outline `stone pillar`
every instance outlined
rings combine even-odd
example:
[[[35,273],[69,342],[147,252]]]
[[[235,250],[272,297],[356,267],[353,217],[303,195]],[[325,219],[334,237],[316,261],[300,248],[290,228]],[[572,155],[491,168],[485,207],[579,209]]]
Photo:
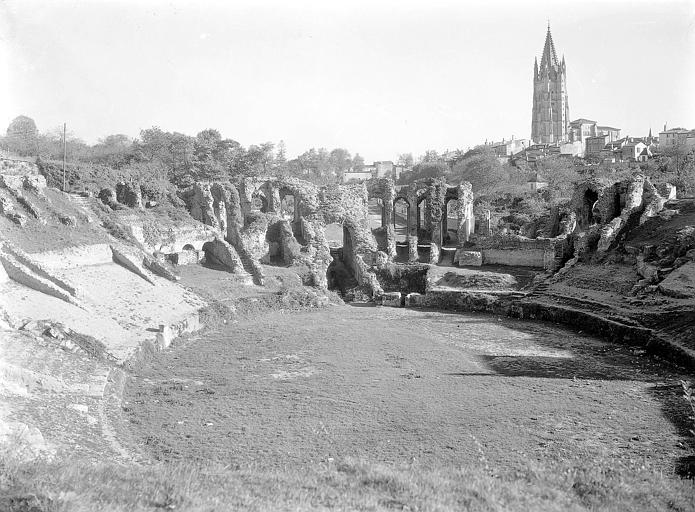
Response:
[[[459,229],[458,234],[459,244],[461,244],[468,241],[475,228],[475,219],[473,213],[473,196],[471,183],[463,182],[458,187],[458,202],[457,209],[459,220]]]
[[[408,197],[407,224],[407,229],[409,237],[414,237],[417,241],[417,234],[418,236],[417,227],[417,204]]]
[[[417,236],[409,236],[407,240],[408,244],[408,262],[417,262],[419,259],[417,245],[418,247],[418,240]]]
[[[491,214],[490,210],[485,210],[485,215],[483,221],[482,234],[486,236],[492,236]]]
[[[225,203],[223,200],[220,200],[216,209],[216,212],[219,224],[219,228],[222,233],[226,235],[227,229],[227,211]]]
[[[431,193],[427,200],[428,207],[426,213],[426,223],[430,223],[430,241],[438,246],[442,245],[443,238],[442,229],[442,217],[447,215],[444,206],[445,205],[434,205],[434,193]],[[438,219],[433,219],[433,212],[437,211],[437,207],[441,213]]]
[[[253,185],[251,179],[247,178],[241,184],[239,192],[240,200],[240,206],[242,217],[242,222],[251,211],[252,207],[252,203]]]
[[[279,213],[281,206],[280,198],[279,189],[274,183],[270,182],[266,182],[260,189],[264,195],[266,199],[267,207],[266,205],[267,210],[266,213]]]
[[[439,245],[431,241],[430,245],[430,249],[429,262],[431,264],[436,264],[435,265],[439,263],[440,251]]]
[[[394,222],[394,214],[395,202],[392,198],[387,201],[385,198],[384,203],[382,219],[382,226],[392,226],[393,228]]]

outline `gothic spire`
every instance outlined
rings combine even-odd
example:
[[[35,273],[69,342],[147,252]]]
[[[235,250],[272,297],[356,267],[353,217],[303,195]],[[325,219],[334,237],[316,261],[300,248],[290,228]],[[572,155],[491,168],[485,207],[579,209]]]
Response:
[[[547,33],[540,65],[541,69],[545,68],[547,66],[554,67],[558,67],[559,64],[554,45],[550,29],[550,26],[548,22]]]

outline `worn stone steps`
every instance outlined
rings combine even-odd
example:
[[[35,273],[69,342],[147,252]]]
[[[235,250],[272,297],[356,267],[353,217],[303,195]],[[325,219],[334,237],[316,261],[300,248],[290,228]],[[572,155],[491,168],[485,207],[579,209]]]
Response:
[[[94,223],[95,217],[92,208],[94,198],[82,196],[77,194],[69,194],[71,201],[81,208],[86,217],[87,221],[90,223]]]

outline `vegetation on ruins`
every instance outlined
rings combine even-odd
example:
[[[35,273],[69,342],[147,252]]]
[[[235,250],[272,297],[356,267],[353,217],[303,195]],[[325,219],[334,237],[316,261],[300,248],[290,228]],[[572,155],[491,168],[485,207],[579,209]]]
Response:
[[[206,129],[193,136],[177,132],[167,132],[156,126],[141,131],[139,137],[134,139],[122,134],[108,135],[91,146],[68,132],[66,136],[67,162],[67,183],[70,189],[87,189],[98,190],[119,180],[138,181],[146,188],[146,199],[160,200],[169,196],[176,186],[180,189],[202,180],[225,180],[256,176],[300,177],[320,185],[340,183],[343,173],[349,169],[362,169],[365,160],[358,154],[353,155],[345,148],[312,148],[293,159],[287,158],[284,142],[252,144],[246,148],[233,139],[225,138],[216,129]],[[39,132],[34,121],[27,116],[19,116],[10,124],[4,137],[0,137],[0,147],[21,157],[36,159],[52,186],[62,187],[63,134],[60,129]]]
[[[225,138],[216,129],[206,129],[193,136],[154,127],[143,130],[136,140],[122,134],[108,135],[91,146],[68,132],[66,137],[67,163],[66,182],[70,190],[91,190],[95,193],[120,181],[139,183],[144,199],[181,205],[176,193],[198,181],[224,181],[256,176],[296,177],[321,185],[337,185],[347,170],[362,170],[365,160],[357,153],[353,155],[346,149],[311,148],[294,158],[288,158],[284,142],[253,144],[245,148],[236,140]],[[656,184],[667,182],[675,184],[680,195],[695,194],[695,152],[682,147],[667,149],[646,162],[620,163],[596,163],[580,159],[555,156],[528,163],[522,161],[513,165],[498,158],[491,147],[480,146],[467,151],[458,150],[445,156],[434,150],[428,150],[415,161],[411,153],[398,155],[397,163],[413,170],[402,173],[398,183],[405,185],[426,178],[443,178],[453,186],[466,180],[472,184],[478,206],[523,200],[529,203],[545,202],[547,208],[569,197],[575,184],[589,177],[622,179],[640,170]],[[36,159],[50,186],[62,187],[63,132],[60,128],[39,132],[34,120],[26,116],[18,116],[8,126],[5,137],[0,137],[0,147],[22,157]],[[526,182],[537,176],[548,185],[542,194],[530,190]],[[505,216],[510,212],[506,209],[499,212]]]

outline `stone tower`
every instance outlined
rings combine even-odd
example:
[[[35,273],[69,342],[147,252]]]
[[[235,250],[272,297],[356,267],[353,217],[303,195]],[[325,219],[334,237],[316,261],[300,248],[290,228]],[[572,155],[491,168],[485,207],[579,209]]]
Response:
[[[566,68],[564,55],[560,63],[557,57],[549,25],[548,26],[544,47],[539,68],[537,57],[534,64],[534,83],[531,139],[536,143],[553,143],[567,140],[569,131],[569,109],[566,82]]]

